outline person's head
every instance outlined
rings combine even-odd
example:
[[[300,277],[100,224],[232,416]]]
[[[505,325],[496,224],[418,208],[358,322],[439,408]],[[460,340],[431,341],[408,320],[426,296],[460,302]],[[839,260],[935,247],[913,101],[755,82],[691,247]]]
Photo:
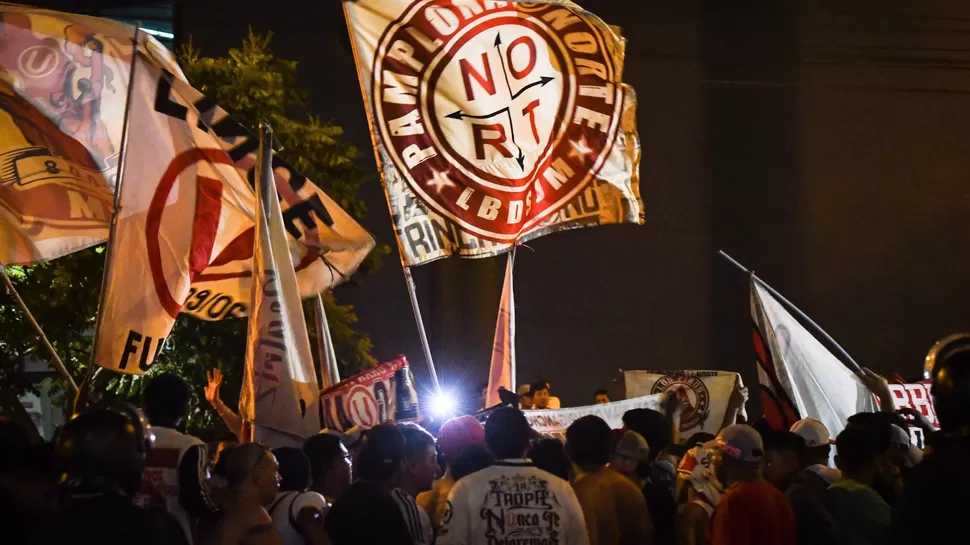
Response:
[[[936,413],[941,429],[945,432],[952,432],[960,428],[970,426],[970,334],[956,334],[941,340],[932,347],[925,360],[924,376],[932,382],[931,392]]]
[[[805,448],[803,439],[798,435],[790,431],[774,431],[763,438],[765,451],[763,473],[765,479],[773,484],[780,485],[786,481],[801,468],[801,458]]]
[[[686,442],[684,443],[688,450],[691,448],[707,443],[716,439],[716,436],[713,434],[705,432],[696,432],[688,438]]]
[[[878,470],[880,453],[875,431],[871,427],[855,424],[850,424],[836,437],[836,450],[835,461],[838,468],[847,477],[868,485],[871,484]]]
[[[309,460],[312,480],[311,489],[333,500],[338,499],[349,488],[352,481],[352,473],[350,455],[347,449],[337,435],[322,433],[308,438],[303,444],[303,452]]]
[[[714,455],[717,479],[725,486],[729,486],[736,482],[747,481],[755,481],[761,477],[761,466],[764,456],[764,448],[761,435],[752,427],[745,425],[731,425],[720,431],[715,440],[716,454]]]
[[[29,450],[31,445],[27,429],[18,422],[0,417],[0,477],[16,475],[20,470],[27,460]]]
[[[553,438],[543,438],[537,442],[530,451],[528,455],[536,467],[563,479],[567,481],[571,480],[572,469],[563,444],[560,440]]]
[[[238,497],[247,499],[262,506],[267,506],[273,503],[279,490],[280,482],[279,467],[275,457],[268,447],[258,443],[246,443],[234,448],[229,457],[226,469],[226,480],[229,487]]]
[[[549,385],[544,381],[540,380],[531,384],[530,389],[533,406],[537,409],[547,409],[550,396]]]
[[[466,415],[457,418],[453,418],[445,422],[438,431],[437,444],[439,450],[443,456],[447,465],[451,467],[459,455],[465,450],[474,446],[485,446],[485,430],[481,423],[473,416]]]
[[[599,404],[607,404],[611,402],[608,390],[604,389],[600,389],[595,392],[594,397],[594,403],[598,405]]]
[[[521,410],[509,407],[502,407],[492,412],[485,424],[485,443],[496,459],[508,459],[521,458],[526,455],[533,432],[525,416]]]
[[[381,424],[365,432],[363,436],[356,456],[355,467],[356,474],[360,479],[378,483],[393,487],[398,485],[402,476],[405,450],[405,440],[403,434],[392,424]]]
[[[186,384],[179,376],[166,372],[151,379],[142,394],[142,407],[151,425],[173,428],[177,428],[188,413],[190,393]]]
[[[479,382],[477,385],[477,392],[479,396],[479,408],[484,408],[487,406],[488,382]]]
[[[645,478],[652,458],[648,442],[639,434],[630,430],[624,430],[620,438],[616,443],[611,464],[614,469],[636,481]]]
[[[110,407],[92,407],[75,415],[61,429],[55,442],[55,455],[62,474],[60,480],[70,486],[95,488],[108,490],[117,489],[132,497],[140,487],[147,454],[154,439],[133,408],[124,406]]]
[[[859,425],[869,428],[874,434],[879,452],[891,458],[894,445],[900,442],[899,434],[903,436],[902,442],[908,444],[909,440],[908,433],[904,430],[909,428],[904,418],[898,414],[879,411],[874,413],[865,412],[852,415],[847,420],[848,424]]]
[[[823,465],[828,466],[831,452],[831,436],[826,426],[820,421],[814,418],[804,418],[794,423],[789,430],[802,438],[805,447],[802,453],[802,467],[807,467],[813,465]]]
[[[309,489],[311,482],[311,469],[309,460],[300,449],[293,447],[281,447],[271,450],[278,463],[279,483],[279,491],[284,492],[296,491],[301,492]]]
[[[409,422],[403,422],[396,425],[405,438],[403,487],[414,493],[430,490],[438,476],[439,470],[435,440],[433,436],[419,425]]]
[[[531,409],[533,406],[533,400],[531,390],[531,385],[527,384],[518,386],[516,393],[518,395],[520,407],[523,409]]]
[[[487,448],[483,445],[471,445],[463,450],[457,456],[451,464],[451,474],[455,481],[490,466],[494,463],[494,458]]]
[[[578,419],[569,426],[566,431],[566,447],[568,456],[578,466],[585,469],[594,469],[604,466],[610,462],[610,442],[612,430],[604,420],[596,416],[588,415]]]
[[[212,475],[225,479],[226,479],[228,467],[228,461],[233,450],[239,446],[237,443],[222,443],[217,458],[213,464]]]
[[[54,452],[54,445],[47,443],[41,443],[28,447],[27,456],[13,481],[7,489],[15,498],[25,512],[37,516],[49,517],[52,513],[56,512],[60,505],[57,484],[58,477]]]
[[[227,451],[239,444],[235,441],[231,440],[225,440],[223,441],[219,441],[214,444],[209,446],[209,458],[210,464],[214,467],[221,462],[224,464],[228,456]]]
[[[672,443],[672,429],[670,423],[662,413],[649,409],[641,408],[631,410],[624,413],[622,420],[624,427],[641,435],[650,446],[654,458]]]

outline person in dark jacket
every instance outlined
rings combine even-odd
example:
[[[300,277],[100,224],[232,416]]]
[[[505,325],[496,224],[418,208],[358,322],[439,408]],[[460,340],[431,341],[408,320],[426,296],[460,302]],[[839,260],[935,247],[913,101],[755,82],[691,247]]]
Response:
[[[146,545],[185,545],[189,543],[177,520],[163,508],[136,506],[132,500],[140,485],[147,453],[151,447],[152,435],[129,407],[95,407],[76,415],[60,430],[55,447],[56,462],[63,472],[60,479],[64,500],[61,514],[30,532],[28,542],[32,545],[128,545],[136,543]]]
[[[831,454],[830,433],[822,422],[813,418],[805,418],[792,425],[791,431],[802,439],[804,446],[801,452],[801,468],[788,483],[785,491],[796,517],[798,545],[829,545],[839,543],[839,531],[835,520],[826,504],[826,492],[829,486],[841,480],[841,472],[828,466]]]
[[[932,382],[931,392],[941,430],[927,439],[927,451],[922,462],[910,471],[905,480],[902,494],[894,509],[889,542],[894,545],[925,545],[951,542],[958,538],[958,527],[968,511],[966,493],[970,488],[970,415],[970,334],[959,334],[942,339],[930,351],[925,361],[925,374]]]

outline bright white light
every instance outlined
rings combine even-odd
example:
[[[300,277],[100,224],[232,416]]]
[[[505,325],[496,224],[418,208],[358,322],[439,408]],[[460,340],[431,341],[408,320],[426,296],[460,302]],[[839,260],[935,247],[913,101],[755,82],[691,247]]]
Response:
[[[440,391],[430,398],[429,403],[430,412],[435,418],[444,419],[448,418],[454,415],[457,407],[457,402],[454,396],[450,392]]]
[[[166,39],[174,39],[174,34],[169,32],[162,31],[143,27],[141,30],[151,35]]]

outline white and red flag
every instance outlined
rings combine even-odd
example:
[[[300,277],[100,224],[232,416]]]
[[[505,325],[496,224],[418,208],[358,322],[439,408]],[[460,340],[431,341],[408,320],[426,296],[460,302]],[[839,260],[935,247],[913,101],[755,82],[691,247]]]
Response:
[[[295,269],[290,259],[283,220],[271,167],[267,161],[265,171],[258,176],[257,211],[253,268],[255,272],[251,300],[244,375],[239,402],[240,416],[247,422],[254,424],[254,440],[274,447],[302,445],[303,440],[320,431],[319,392],[306,324],[298,289]],[[272,154],[270,132],[264,139],[265,153]]]
[[[249,314],[256,212],[254,192],[248,181],[256,165],[254,137],[185,82],[167,54],[152,47],[153,40],[146,36],[135,69],[135,86],[130,107],[130,128],[127,163],[121,186],[119,218],[111,253],[95,349],[95,363],[123,373],[143,373],[159,354],[180,312],[208,320],[243,317]],[[329,289],[351,276],[375,243],[368,233],[320,189],[282,161],[274,158],[274,179],[281,205],[286,249],[296,273],[299,296],[304,297]]]
[[[788,429],[797,419],[811,417],[821,420],[834,438],[843,429],[848,418],[858,412],[875,412],[877,408],[875,397],[853,372],[827,349],[810,333],[773,297],[752,278],[750,300],[751,313],[754,324],[754,340],[765,418],[775,429]]]
[[[515,308],[513,286],[513,257],[514,253],[510,253],[508,259],[494,339],[487,390],[486,407],[491,407],[500,403],[499,388],[504,388],[510,391],[515,391],[512,383],[515,371]]]
[[[417,265],[454,254],[464,257],[486,257],[506,252],[516,243],[566,229],[616,223],[642,223],[643,208],[639,193],[640,147],[635,125],[635,94],[623,81],[625,40],[596,16],[569,1],[540,1],[531,3],[436,0],[359,0],[343,3],[376,152],[404,265]]]
[[[40,263],[102,242],[108,238],[131,60],[133,56],[134,28],[116,21],[0,3],[0,265]]]

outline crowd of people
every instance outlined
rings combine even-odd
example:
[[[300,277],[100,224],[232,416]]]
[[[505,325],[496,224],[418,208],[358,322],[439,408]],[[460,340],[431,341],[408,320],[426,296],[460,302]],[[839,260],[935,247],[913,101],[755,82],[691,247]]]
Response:
[[[864,413],[851,416],[835,438],[821,421],[805,417],[786,430],[770,429],[762,420],[749,425],[737,416],[746,396],[740,388],[732,398],[729,419],[717,435],[697,434],[682,441],[677,427],[678,397],[671,395],[662,412],[636,408],[622,415],[623,428],[614,430],[598,416],[584,416],[570,424],[563,440],[536,435],[520,408],[509,405],[488,411],[483,425],[476,416],[461,416],[445,422],[434,436],[416,423],[382,424],[364,432],[323,430],[298,447],[270,448],[257,443],[208,445],[178,430],[189,408],[189,388],[175,375],[158,375],[145,387],[141,412],[123,404],[100,405],[83,410],[64,425],[52,443],[32,444],[25,428],[9,419],[0,423],[0,542],[15,544],[125,544],[544,545],[858,545],[939,543],[959,538],[959,518],[970,504],[964,493],[970,485],[970,335],[935,349],[930,367],[936,411],[941,430],[930,434],[922,449],[911,444],[908,426],[930,426],[913,411]],[[880,398],[886,396],[883,379],[869,372],[863,379]],[[547,405],[548,385],[536,384],[532,402]]]

